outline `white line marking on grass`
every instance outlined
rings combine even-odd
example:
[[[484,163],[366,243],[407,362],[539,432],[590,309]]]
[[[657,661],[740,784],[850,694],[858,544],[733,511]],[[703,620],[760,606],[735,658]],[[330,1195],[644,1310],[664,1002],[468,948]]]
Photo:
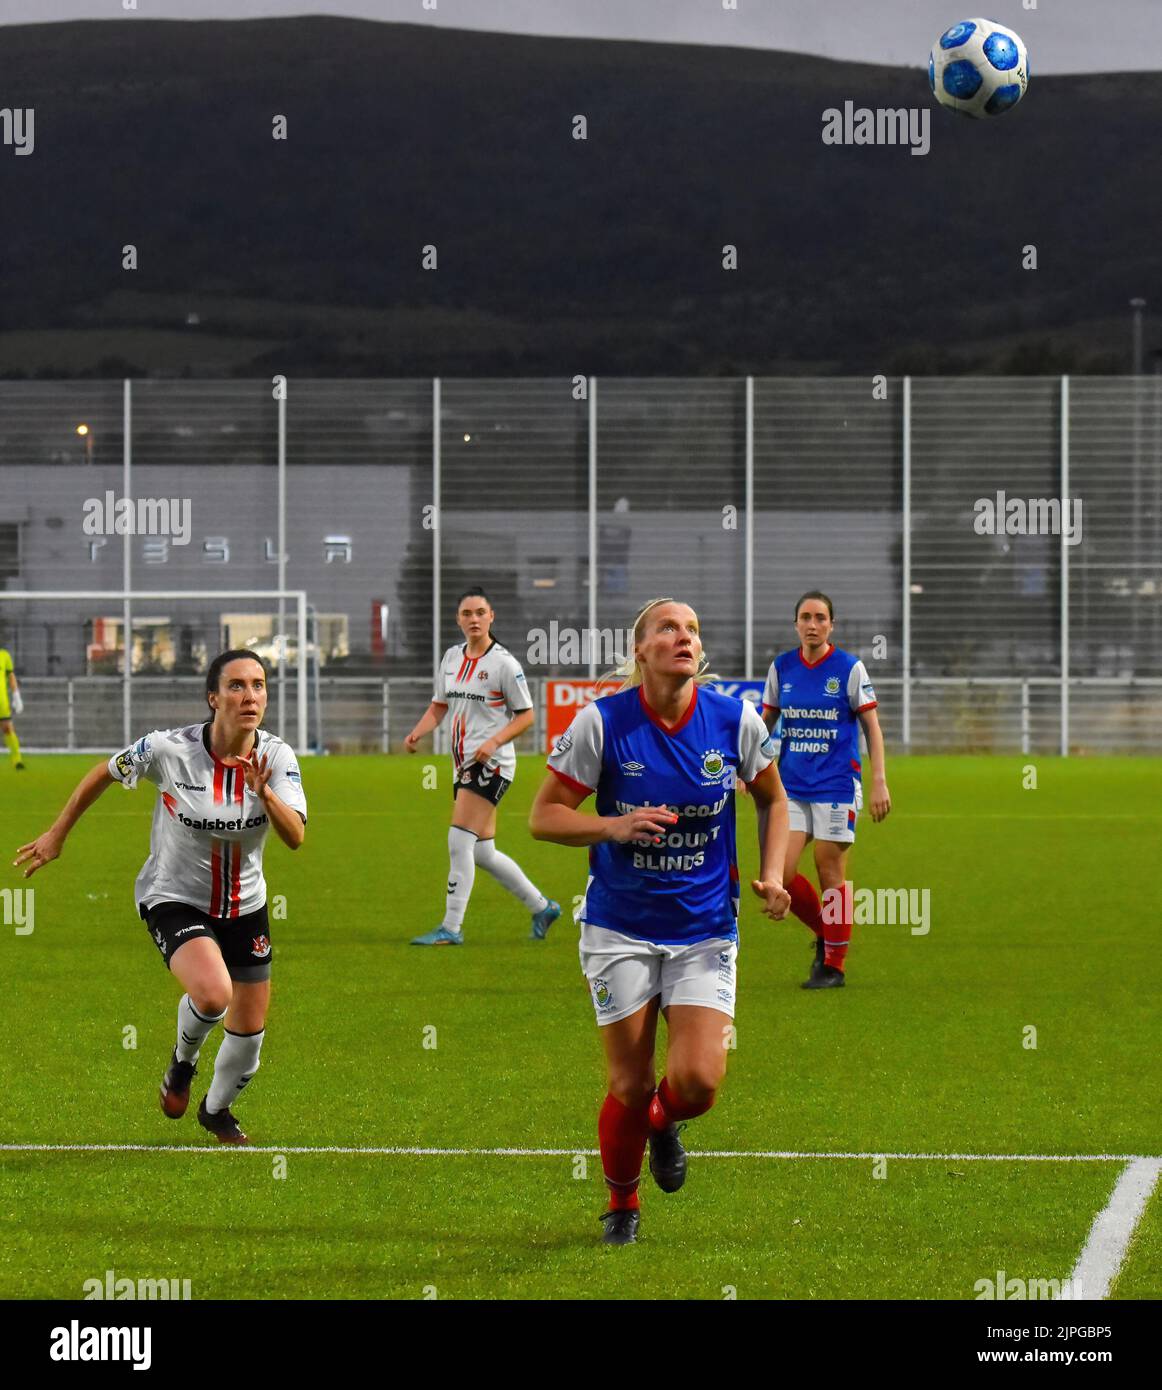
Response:
[[[1102,1300],[1108,1297],[1111,1285],[1122,1264],[1131,1239],[1162,1170],[1162,1159],[1141,1157],[1130,1161],[1118,1180],[1107,1205],[1097,1216],[1069,1281],[1070,1288],[1080,1288],[1079,1298],[1086,1301]]]
[[[122,1144],[28,1144],[0,1144],[0,1152],[27,1152],[176,1153],[197,1154],[246,1151],[254,1153],[389,1156],[453,1156],[546,1157],[599,1156],[599,1150],[588,1148],[530,1148],[516,1147],[470,1148],[410,1146],[230,1146]],[[878,1158],[915,1161],[1048,1162],[1129,1162],[1131,1167],[1143,1164],[1161,1166],[1162,1158],[1120,1154],[992,1154],[938,1153],[787,1151],[692,1151],[691,1157],[713,1159],[854,1160],[865,1161]]]

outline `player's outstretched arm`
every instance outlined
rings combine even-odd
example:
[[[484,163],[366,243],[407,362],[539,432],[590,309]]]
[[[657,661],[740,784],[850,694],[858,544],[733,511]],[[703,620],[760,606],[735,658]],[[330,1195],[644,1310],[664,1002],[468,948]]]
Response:
[[[447,713],[447,705],[432,702],[412,731],[403,739],[407,753],[416,753],[418,741],[434,730],[443,720]]]
[[[775,921],[785,917],[790,906],[790,896],[781,883],[789,838],[789,818],[787,798],[776,764],[772,762],[748,786],[757,811],[760,860],[760,877],[752,882],[752,890],[764,903],[763,911]]]
[[[647,844],[657,842],[678,819],[677,815],[656,807],[617,817],[594,816],[582,813],[577,808],[592,793],[587,789],[565,783],[554,773],[550,771],[538,792],[529,817],[530,831],[534,838],[576,847],[582,847],[610,841]]]
[[[885,753],[883,736],[875,707],[862,712],[859,717],[867,742],[872,771],[872,785],[870,808],[873,822],[882,821],[891,811],[891,801],[886,779]]]
[[[34,841],[20,847],[13,865],[18,867],[27,864],[23,877],[27,878],[45,865],[58,857],[69,832],[83,814],[115,780],[109,772],[107,763],[102,762],[89,771],[81,780],[52,826]]]

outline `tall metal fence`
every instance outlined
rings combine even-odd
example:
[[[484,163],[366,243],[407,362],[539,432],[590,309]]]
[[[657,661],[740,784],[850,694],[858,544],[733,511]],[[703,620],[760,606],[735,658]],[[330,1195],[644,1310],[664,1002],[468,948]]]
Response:
[[[802,591],[820,587],[836,602],[836,643],[861,654],[884,696],[881,712],[891,745],[913,749],[1162,752],[1162,378],[576,379],[521,381],[0,382],[0,637],[27,683],[78,693],[137,728],[150,679],[177,694],[223,641],[246,641],[287,666],[298,662],[292,605],[192,600],[166,605],[103,600],[114,591],[306,591],[311,611],[310,660],[324,743],[372,748],[396,741],[394,682],[409,677],[422,690],[441,651],[457,639],[455,599],[472,584],[486,587],[497,611],[496,634],[537,678],[599,674],[643,601],[670,592],[697,607],[714,669],[729,678],[761,676],[775,653],[793,645],[792,606]],[[90,601],[21,603],[20,591],[86,591]],[[131,534],[116,510],[126,498],[148,534]],[[125,711],[127,645],[135,710]],[[141,505],[170,499],[172,516]]]

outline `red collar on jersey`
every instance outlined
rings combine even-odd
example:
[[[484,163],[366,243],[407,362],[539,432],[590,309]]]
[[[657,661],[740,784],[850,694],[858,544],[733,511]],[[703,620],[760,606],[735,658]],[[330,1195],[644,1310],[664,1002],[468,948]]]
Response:
[[[226,763],[213,752],[210,740],[210,723],[203,723],[203,734],[202,739],[204,747],[216,765],[231,768],[239,766],[239,764]],[[256,728],[254,732],[254,744],[250,753],[254,754],[258,752],[261,731]]]
[[[675,735],[681,731],[691,719],[695,711],[698,698],[698,687],[695,683],[693,690],[691,701],[685,712],[677,724],[670,726],[664,723],[659,716],[648,703],[644,694],[644,689],[640,684],[637,688],[640,704],[644,712],[654,725],[669,735]]]
[[[802,664],[810,669],[819,666],[829,658],[836,650],[833,644],[828,644],[827,648],[823,655],[813,662],[809,661],[803,656],[802,647],[799,648],[798,652],[799,658]]]

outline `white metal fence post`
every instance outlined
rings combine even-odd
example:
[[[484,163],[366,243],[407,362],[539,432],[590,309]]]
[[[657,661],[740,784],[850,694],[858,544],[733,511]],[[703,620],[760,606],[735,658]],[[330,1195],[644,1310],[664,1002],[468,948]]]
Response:
[[[906,375],[903,382],[902,456],[902,646],[901,659],[902,691],[902,736],[905,749],[910,750],[912,737],[911,700],[911,377]]]
[[[597,446],[597,378],[590,377],[588,383],[589,406],[588,413],[588,548],[589,552],[588,569],[588,600],[589,652],[588,675],[591,680],[596,678],[597,584],[598,569],[597,564],[597,469],[598,465]]]
[[[1069,703],[1070,636],[1069,629],[1069,573],[1067,531],[1064,521],[1070,484],[1069,477],[1070,448],[1069,429],[1070,395],[1070,377],[1063,374],[1061,381],[1061,455],[1060,464],[1062,525],[1061,529],[1060,562],[1061,702],[1060,710],[1061,738],[1060,752],[1063,757],[1069,757],[1070,710]]]
[[[281,594],[286,588],[286,472],[287,388],[284,380],[277,402],[277,535],[278,557],[277,586]],[[278,630],[279,635],[277,680],[278,696],[277,733],[285,741],[286,675],[286,614],[284,598],[279,597]],[[306,659],[306,651],[301,645],[297,654],[300,669]],[[302,739],[299,751],[304,751]]]
[[[126,747],[133,741],[132,716],[132,666],[133,652],[132,629],[132,603],[128,596],[132,587],[132,555],[130,534],[126,533],[123,539],[123,656],[122,711],[122,742]],[[132,499],[132,395],[130,378],[123,380],[123,497]]]
[[[300,756],[308,750],[307,693],[307,667],[306,660],[307,638],[307,601],[305,591],[300,591],[297,596],[297,622],[299,657],[297,672],[297,742],[296,746]]]
[[[441,379],[434,376],[432,386],[432,591],[433,598],[432,619],[432,676],[434,681],[442,655],[440,639],[442,628],[440,608],[441,604],[442,529],[443,519],[441,508]],[[437,726],[433,734],[433,751],[438,754],[445,751],[443,726]]]
[[[754,678],[754,378],[748,374],[745,385],[745,511],[746,515],[745,532],[745,605],[744,675],[749,680]]]

